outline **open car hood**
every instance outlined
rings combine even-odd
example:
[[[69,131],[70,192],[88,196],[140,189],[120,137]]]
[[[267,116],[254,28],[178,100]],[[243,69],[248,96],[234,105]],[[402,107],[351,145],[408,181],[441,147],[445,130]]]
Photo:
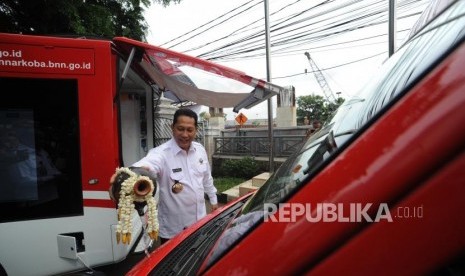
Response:
[[[250,108],[267,99],[282,92],[286,89],[270,83],[247,75],[243,72],[220,65],[198,58],[123,37],[116,37],[112,40],[122,53],[135,58],[132,64],[133,68],[143,74],[152,85],[156,85],[164,92],[164,96],[178,103],[189,102],[206,106],[222,108],[233,107],[234,113],[243,108]]]

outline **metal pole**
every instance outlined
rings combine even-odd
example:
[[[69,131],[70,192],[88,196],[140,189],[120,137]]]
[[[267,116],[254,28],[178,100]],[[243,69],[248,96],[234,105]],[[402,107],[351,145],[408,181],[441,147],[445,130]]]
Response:
[[[274,172],[274,151],[273,128],[273,117],[272,113],[273,109],[272,98],[267,100],[268,106],[268,126],[269,148],[269,172],[272,173]],[[266,65],[267,81],[271,83],[270,55],[270,38],[269,15],[269,9],[268,0],[264,0],[265,16],[265,31],[266,53]]]
[[[394,54],[396,47],[396,0],[389,0],[389,24],[388,22],[389,28],[389,43],[388,41],[389,47],[389,56],[391,56]]]

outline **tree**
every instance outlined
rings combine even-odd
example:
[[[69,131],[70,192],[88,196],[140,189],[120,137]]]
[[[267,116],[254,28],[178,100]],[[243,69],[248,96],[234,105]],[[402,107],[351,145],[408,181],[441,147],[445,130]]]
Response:
[[[107,38],[112,38],[116,36],[123,36],[142,41],[145,41],[148,27],[144,17],[143,18],[144,7],[147,8],[152,4],[151,0],[70,0],[66,1],[58,0],[4,0],[0,2],[0,32],[15,33],[32,34],[93,36]],[[155,2],[167,6],[170,2],[174,3],[178,3],[182,0],[152,0]]]
[[[166,7],[167,6],[172,3],[176,3],[174,4],[181,2],[181,0],[155,0],[153,1],[161,4]]]
[[[199,118],[201,121],[205,121],[209,120],[211,115],[210,114],[210,113],[206,111],[202,111],[201,113],[200,111]]]
[[[335,102],[329,102],[321,96],[317,95],[308,95],[304,96],[297,97],[297,117],[302,118],[307,117],[309,122],[316,121],[324,122],[328,120],[337,109],[344,101],[344,99],[339,97]]]

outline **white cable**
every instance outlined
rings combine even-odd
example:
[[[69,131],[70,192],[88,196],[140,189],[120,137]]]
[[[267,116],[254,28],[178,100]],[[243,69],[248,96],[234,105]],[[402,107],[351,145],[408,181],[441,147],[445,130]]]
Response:
[[[144,212],[144,215],[139,217],[142,223],[142,234],[141,241],[139,242],[143,242],[144,246],[144,252],[147,257],[149,257],[149,254],[148,249],[152,246],[153,242],[153,241],[149,236],[147,230],[146,232],[147,226],[147,220],[148,220],[147,216],[148,216],[147,212]]]
[[[83,264],[84,264],[84,266],[88,269],[92,271],[92,275],[95,271],[81,258],[81,257],[79,253],[77,254],[76,254],[79,261]]]

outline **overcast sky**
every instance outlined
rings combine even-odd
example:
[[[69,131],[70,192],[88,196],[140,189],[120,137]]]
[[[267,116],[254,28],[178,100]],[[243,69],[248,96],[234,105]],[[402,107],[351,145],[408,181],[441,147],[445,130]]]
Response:
[[[271,35],[272,50],[271,61],[271,82],[283,86],[294,85],[297,96],[314,94],[323,95],[304,53],[308,51],[321,71],[333,93],[348,98],[359,90],[374,71],[388,56],[388,47],[387,0],[365,0],[361,1],[345,0],[327,1],[305,0],[269,0]],[[265,29],[264,14],[264,4],[259,0],[241,0],[229,1],[207,0],[182,0],[180,4],[172,4],[165,8],[158,4],[153,4],[145,14],[149,27],[148,43],[191,55],[198,56],[229,67],[240,70],[254,77],[266,79],[265,40],[262,33]],[[425,8],[429,0],[398,0],[397,45],[399,45],[421,11]],[[262,103],[256,107],[240,111],[250,118],[267,118],[267,103]],[[236,114],[229,109],[225,109],[229,119],[233,119]],[[272,107],[276,108],[275,100]]]

